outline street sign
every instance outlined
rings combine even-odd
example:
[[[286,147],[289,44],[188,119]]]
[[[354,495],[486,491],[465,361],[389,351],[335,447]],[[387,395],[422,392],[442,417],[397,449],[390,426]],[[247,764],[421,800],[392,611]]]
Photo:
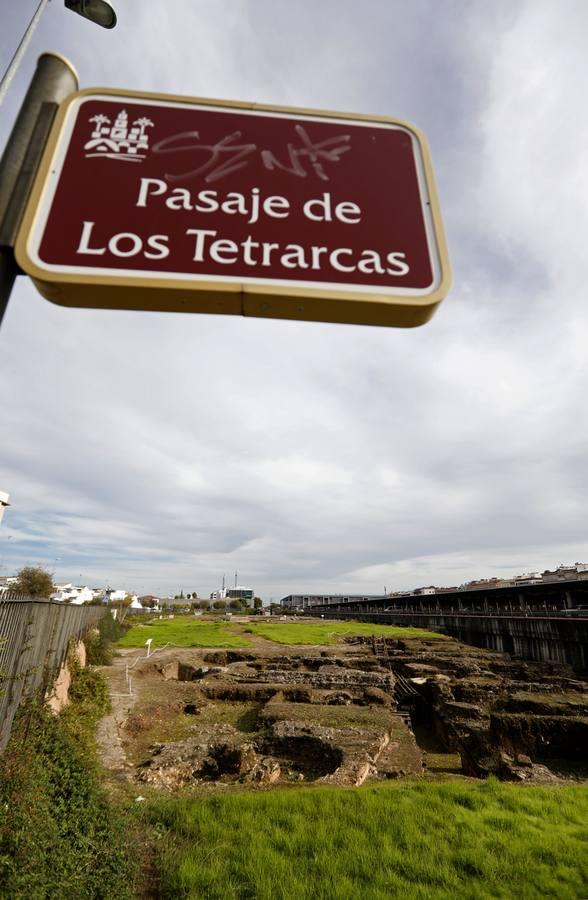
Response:
[[[377,325],[414,326],[427,321],[449,288],[450,270],[425,136],[412,126],[393,119],[90,88],[72,95],[61,105],[15,246],[18,263],[48,300],[68,306],[213,313]]]

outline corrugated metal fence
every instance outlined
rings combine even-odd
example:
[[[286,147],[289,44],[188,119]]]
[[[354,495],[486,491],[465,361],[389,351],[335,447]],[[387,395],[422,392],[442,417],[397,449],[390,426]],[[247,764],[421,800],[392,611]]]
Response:
[[[78,640],[103,617],[106,611],[103,607],[67,605],[56,601],[31,599],[21,595],[7,593],[0,597],[0,752],[4,749],[9,738],[15,714],[20,704],[39,689],[48,689],[52,678],[65,660],[71,640]]]

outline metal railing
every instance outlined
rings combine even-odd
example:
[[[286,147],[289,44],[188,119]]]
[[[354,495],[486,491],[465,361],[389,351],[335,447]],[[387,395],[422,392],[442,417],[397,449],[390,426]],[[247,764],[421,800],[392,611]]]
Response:
[[[4,593],[0,598],[0,752],[4,749],[10,736],[14,717],[21,703],[39,690],[47,690],[66,658],[71,641],[81,639],[87,631],[98,623],[107,610],[101,607],[68,605],[57,601],[37,600],[13,593]]]

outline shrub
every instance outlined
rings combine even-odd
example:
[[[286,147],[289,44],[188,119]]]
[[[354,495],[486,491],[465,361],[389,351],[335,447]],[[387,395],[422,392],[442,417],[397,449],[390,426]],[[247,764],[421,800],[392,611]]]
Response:
[[[108,611],[98,623],[97,628],[87,633],[84,639],[88,665],[110,665],[114,654],[113,644],[127,632],[128,626],[122,624],[113,618]]]
[[[77,668],[70,693],[71,703],[59,716],[53,716],[39,700],[31,700],[21,708],[10,742],[0,761],[0,896],[8,898],[70,898],[76,900],[106,900],[133,897],[137,871],[129,846],[127,819],[111,806],[99,784],[97,767],[92,750],[95,723],[105,710],[108,702],[106,686],[99,673]]]
[[[51,575],[47,570],[40,566],[24,566],[17,574],[17,582],[11,587],[16,591],[32,598],[47,598],[53,593],[54,589],[53,580]]]

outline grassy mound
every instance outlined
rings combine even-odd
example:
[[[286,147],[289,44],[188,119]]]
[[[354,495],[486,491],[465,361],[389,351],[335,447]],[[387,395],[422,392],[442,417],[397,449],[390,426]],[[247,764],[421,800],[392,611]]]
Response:
[[[169,643],[171,646],[186,647],[242,648],[251,645],[246,637],[236,631],[235,626],[229,623],[178,616],[173,619],[155,619],[131,627],[117,643],[119,647],[144,647],[148,638],[152,639],[152,650]],[[285,644],[302,645],[317,645],[335,643],[343,637],[353,635],[380,635],[392,638],[446,639],[444,636],[416,628],[353,622],[288,623],[277,621],[253,623],[244,628],[245,632]]]
[[[196,619],[184,617],[177,617],[173,619],[154,619],[144,624],[131,627],[124,637],[119,640],[117,646],[122,647],[139,647],[144,648],[146,640],[152,638],[152,650],[167,644],[179,647],[241,648],[249,645],[248,639],[233,632],[230,625],[220,622],[203,621]]]
[[[574,898],[588,896],[588,791],[581,787],[523,787],[490,781],[478,784],[387,783],[360,789],[308,789],[255,794],[246,793],[213,798],[152,800],[141,812],[160,833],[159,860],[162,898],[289,900],[384,900],[392,897],[429,898]]]
[[[334,643],[342,637],[354,635],[374,635],[387,637],[393,639],[401,639],[413,637],[424,639],[447,639],[442,635],[416,628],[348,621],[343,622],[327,621],[313,623],[303,622],[285,622],[278,621],[255,623],[246,628],[245,631],[279,643],[297,645],[318,645]]]

